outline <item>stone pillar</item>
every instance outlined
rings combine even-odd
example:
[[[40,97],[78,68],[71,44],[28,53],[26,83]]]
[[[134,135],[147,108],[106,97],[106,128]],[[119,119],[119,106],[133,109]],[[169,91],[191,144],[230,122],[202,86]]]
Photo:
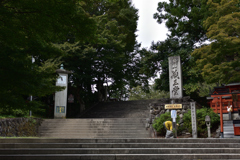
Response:
[[[57,71],[56,71],[59,75],[59,77],[56,82],[56,86],[61,86],[65,87],[65,89],[61,91],[55,93],[55,97],[54,114],[54,118],[66,118],[67,104],[67,96],[68,80],[68,74],[71,73],[71,72],[64,69],[57,69]]]
[[[181,63],[180,56],[173,56],[168,58],[169,64],[169,78],[170,94],[170,99],[178,99],[183,97],[182,86],[182,74]]]
[[[197,126],[196,115],[197,117],[196,112],[196,102],[190,102],[191,109],[191,113],[192,127],[192,134],[193,138],[197,138]]]

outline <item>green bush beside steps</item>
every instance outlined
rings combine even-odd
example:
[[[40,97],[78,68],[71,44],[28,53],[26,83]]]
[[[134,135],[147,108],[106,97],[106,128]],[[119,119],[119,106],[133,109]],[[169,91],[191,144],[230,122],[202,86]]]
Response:
[[[207,127],[206,125],[205,118],[208,114],[210,116],[211,120],[211,132],[215,132],[219,126],[220,122],[220,118],[218,114],[217,114],[210,108],[202,107],[204,108],[199,109],[198,108],[196,112],[197,116],[197,125],[198,137],[201,138],[206,138],[208,135]],[[177,122],[179,125],[177,129],[178,136],[182,134],[182,132],[187,132],[192,133],[191,113],[190,109],[188,112],[183,115],[182,119],[181,120],[178,114],[177,118]],[[158,133],[158,135],[163,136],[166,134],[166,130],[163,124],[166,121],[172,121],[172,119],[169,111],[165,113],[160,115],[160,117],[159,117],[154,120],[153,127]]]

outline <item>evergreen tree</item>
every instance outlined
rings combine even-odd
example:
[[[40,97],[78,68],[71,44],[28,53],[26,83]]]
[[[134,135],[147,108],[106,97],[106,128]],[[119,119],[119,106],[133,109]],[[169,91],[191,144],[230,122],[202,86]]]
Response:
[[[71,33],[75,35],[79,41],[83,41],[92,38],[95,28],[95,23],[84,11],[81,5],[82,0],[73,1],[57,0],[59,1],[45,0],[27,0],[7,1],[0,1],[0,10],[1,14],[0,19],[0,73],[1,77],[0,82],[2,84],[0,88],[0,94],[1,98],[0,103],[0,108],[4,109],[19,108],[26,109],[32,105],[37,106],[36,102],[26,103],[28,96],[32,95],[40,97],[51,94],[58,90],[63,89],[55,86],[55,82],[57,77],[56,70],[59,66],[60,62],[60,57],[64,55],[62,51],[56,48],[52,43],[61,41],[65,38],[67,34]],[[35,57],[35,63],[32,63],[32,57]]]
[[[138,16],[137,11],[128,0],[109,1],[103,0],[85,0],[84,10],[97,22],[97,28],[96,35],[92,41],[79,42],[75,40],[71,43],[66,42],[59,47],[68,54],[63,59],[67,69],[74,71],[71,79],[74,86],[76,88],[80,104],[83,105],[89,101],[94,101],[96,95],[97,93],[97,101],[104,101],[107,99],[106,92],[108,92],[109,96],[113,95],[120,95],[114,93],[115,91],[123,94],[124,89],[126,84],[133,80],[134,73],[133,75],[135,52],[132,51],[137,48],[135,31],[136,32]],[[95,94],[92,93],[92,86],[95,85],[97,90]]]
[[[160,2],[159,1],[157,11],[159,12],[154,14],[154,18],[160,23],[166,22],[166,26],[169,30],[170,33],[165,41],[153,43],[149,52],[152,52],[151,57],[148,61],[144,62],[148,65],[150,62],[156,67],[153,67],[152,75],[157,72],[156,70],[160,71],[161,75],[160,78],[155,81],[158,89],[168,91],[169,89],[169,78],[168,61],[168,57],[173,56],[179,55],[181,58],[182,64],[183,84],[184,92],[189,95],[198,92],[200,88],[199,82],[202,83],[203,81],[202,77],[199,71],[194,69],[193,67],[195,64],[195,59],[191,56],[191,52],[193,51],[197,44],[201,44],[207,40],[205,28],[204,30],[203,25],[203,21],[212,13],[207,10],[208,6],[206,0],[195,1],[189,0],[170,0],[170,3],[164,2]]]
[[[213,1],[209,0],[208,3],[210,6],[209,10],[213,13],[212,16],[208,17],[204,23],[207,30],[207,35],[211,42],[209,45],[204,45],[199,48],[194,50],[192,55],[196,60],[197,66],[202,72],[204,79],[209,83],[215,83],[220,81],[222,83],[240,82],[240,60],[239,58],[240,54],[239,50],[240,44],[240,7],[239,9],[240,4],[238,0],[223,0],[219,3],[214,3]]]

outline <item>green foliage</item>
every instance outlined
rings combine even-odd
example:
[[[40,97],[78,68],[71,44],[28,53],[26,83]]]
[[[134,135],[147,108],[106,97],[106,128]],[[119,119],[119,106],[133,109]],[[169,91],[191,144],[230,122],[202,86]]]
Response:
[[[240,78],[240,67],[239,69],[240,63],[239,54],[240,54],[239,50],[240,42],[240,19],[239,0],[231,0],[229,1],[223,0],[219,3],[213,2],[212,0],[208,0],[208,4],[210,7],[208,11],[214,13],[208,17],[204,23],[204,27],[208,30],[207,35],[211,42],[210,44],[201,46],[200,48],[194,50],[192,56],[197,59],[196,64],[196,68],[200,69],[205,80],[209,83],[215,83],[219,81],[223,83],[239,82]]]
[[[156,99],[165,98],[169,98],[169,92],[163,91],[155,90],[153,85],[152,84],[149,88],[148,92],[144,91],[144,90],[141,86],[133,87],[130,91],[129,96],[129,100],[139,100]]]
[[[205,82],[203,83],[199,83],[200,88],[199,89],[199,95],[200,97],[209,96],[210,92],[210,89],[212,91],[215,86],[216,88],[217,84],[216,83],[208,84]]]
[[[205,32],[202,25],[203,20],[206,19],[209,14],[208,10],[207,9],[207,5],[206,0],[199,0],[198,2],[190,0],[180,0],[176,1],[174,0],[170,0],[170,3],[164,2],[159,2],[158,5],[158,9],[157,7],[158,13],[154,13],[154,18],[158,20],[156,21],[161,24],[161,23],[166,22],[167,27],[171,33],[171,37],[175,37],[173,36],[179,37],[179,42],[183,44],[185,44],[189,43],[190,47],[194,45],[194,43],[203,41],[206,39]]]
[[[5,108],[0,109],[0,117],[5,118],[9,118],[20,117],[24,117],[28,115],[29,114],[27,110],[15,109],[14,108],[12,109],[9,107]]]
[[[211,120],[211,132],[216,131],[220,123],[220,117],[210,108],[206,108],[204,107],[200,109],[197,109],[196,113],[197,115],[197,125],[198,137],[207,137],[207,128],[205,120],[205,118],[207,115],[210,116]],[[184,113],[183,119],[183,123],[184,123],[183,127],[186,128],[191,134],[192,130],[191,115],[191,111],[189,110],[185,115]]]
[[[62,44],[58,44],[58,47],[62,50],[67,53],[63,58],[65,68],[74,72],[71,77],[73,83],[73,87],[78,91],[77,95],[79,103],[84,103],[96,101],[95,96],[92,92],[91,86],[95,85],[97,90],[95,94],[97,94],[97,101],[103,101],[107,99],[106,94],[106,90],[111,98],[118,96],[120,99],[126,90],[125,86],[136,80],[135,76],[139,77],[138,71],[134,65],[139,62],[135,58],[137,53],[134,50],[136,46],[136,37],[135,33],[137,28],[137,22],[138,18],[137,11],[128,0],[115,1],[95,0],[84,0],[85,5],[83,7],[86,12],[91,16],[91,18],[97,22],[97,28],[95,37],[90,41],[81,42],[74,39],[74,36],[70,36],[69,41]]]
[[[198,96],[203,97],[205,97],[209,95],[210,94],[210,90],[211,90],[218,85],[216,83],[210,84],[205,83],[207,82],[200,83],[201,82],[197,83],[193,83],[193,84],[191,83],[187,85],[184,85],[184,87],[186,94],[190,94],[195,91],[199,91],[197,92]]]
[[[192,56],[191,58],[191,53],[194,49],[196,47],[195,44],[204,42],[207,38],[206,35],[206,31],[203,26],[203,21],[212,13],[208,11],[208,6],[206,0],[198,0],[194,1],[190,0],[180,0],[176,1],[174,0],[170,0],[170,2],[159,2],[157,7],[158,12],[154,14],[154,18],[160,23],[166,22],[166,26],[169,31],[168,38],[164,41],[153,43],[151,47],[149,58],[143,59],[143,67],[142,71],[147,75],[154,76],[154,73],[160,69],[161,69],[161,77],[155,81],[159,90],[169,91],[169,78],[168,61],[168,57],[173,56],[179,55],[181,57],[182,65],[182,72],[184,92],[188,95],[199,92],[199,83],[203,83],[203,79],[201,73],[198,69],[194,68],[196,61]]]
[[[210,116],[211,120],[211,132],[215,132],[218,127],[220,123],[220,117],[210,108],[206,108],[204,107],[200,109],[197,109],[197,117],[198,137],[207,137],[207,127],[205,122],[205,118],[208,114]],[[163,125],[164,122],[167,121],[172,121],[172,119],[169,111],[165,113],[160,115],[160,117],[156,118],[153,124],[153,128],[161,135],[165,135],[166,131],[165,127]],[[191,111],[189,110],[188,112],[184,114],[183,119],[183,125],[179,125],[178,129],[178,133],[186,129],[191,133],[192,131],[191,115]],[[179,123],[180,118],[181,117],[177,116],[177,123]]]
[[[165,112],[165,113],[160,115],[160,117],[159,117],[154,120],[153,127],[159,134],[163,136],[164,135],[166,134],[166,130],[163,124],[165,121],[172,121],[171,115],[170,112]],[[178,123],[180,119],[180,118],[178,115],[176,121]]]
[[[0,77],[1,75],[0,83],[2,84],[0,87],[0,108],[10,108],[10,110],[17,109],[21,109],[26,110],[30,108],[34,109],[41,105],[36,103],[26,103],[27,97],[31,95],[40,97],[54,93],[63,89],[62,87],[56,87],[55,82],[57,77],[56,70],[61,62],[59,58],[65,54],[62,51],[55,47],[52,43],[62,41],[69,33],[74,34],[77,40],[80,41],[91,40],[94,34],[96,28],[95,21],[82,9],[82,0],[72,1],[58,0],[60,1],[36,0],[20,0],[16,1],[3,1],[0,6],[1,10],[0,27]],[[32,63],[32,55],[35,59],[35,63]]]

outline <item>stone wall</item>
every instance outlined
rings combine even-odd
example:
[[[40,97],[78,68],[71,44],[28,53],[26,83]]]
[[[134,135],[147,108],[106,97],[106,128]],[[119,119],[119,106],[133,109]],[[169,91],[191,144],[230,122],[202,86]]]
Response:
[[[5,119],[0,119],[0,136],[3,137],[33,137],[38,135],[38,127],[41,125],[42,119],[38,118],[9,118]]]
[[[152,137],[156,137],[157,133],[155,129],[152,127],[152,123],[153,125],[155,119],[159,117],[163,114],[167,112],[171,112],[172,111],[164,108],[165,104],[170,104],[172,103],[172,99],[166,98],[162,98],[164,99],[160,99],[154,102],[149,104],[150,114],[150,116],[146,125],[147,128],[149,128],[150,134]],[[179,123],[179,126],[181,126],[184,124],[183,119],[184,114],[191,110],[190,102],[191,102],[195,101],[189,98],[191,97],[187,96],[182,98],[176,99],[174,99],[174,102],[177,104],[182,104],[182,109],[180,109],[176,110],[178,115],[179,115],[180,119],[178,123]],[[183,130],[180,134],[178,131],[178,134],[182,135],[186,134],[186,136],[190,135],[190,134],[187,130]],[[197,104],[197,108],[199,108],[201,106]]]

